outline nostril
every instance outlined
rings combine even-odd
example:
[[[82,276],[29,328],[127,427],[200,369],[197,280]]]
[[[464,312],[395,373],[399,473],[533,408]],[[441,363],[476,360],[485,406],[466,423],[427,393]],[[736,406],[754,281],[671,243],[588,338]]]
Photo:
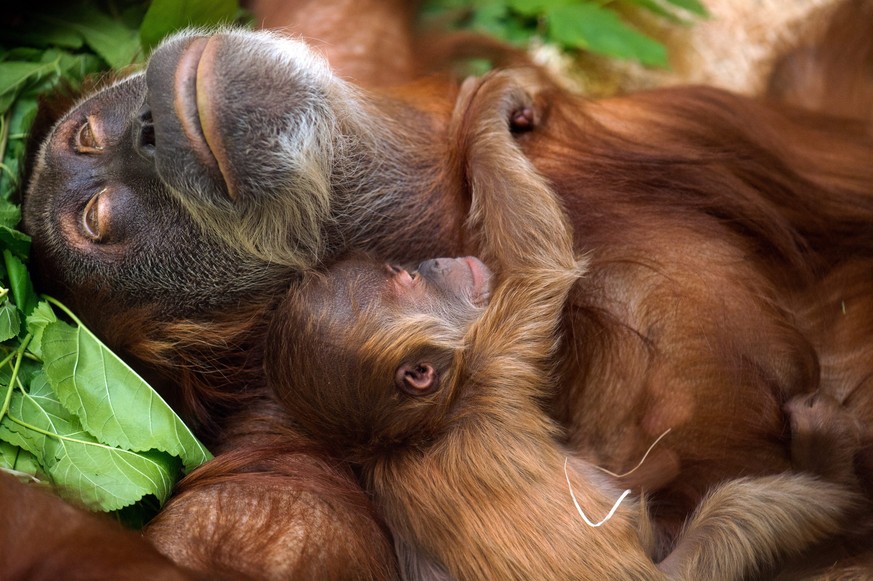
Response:
[[[136,147],[138,152],[145,156],[149,157],[153,157],[156,144],[154,127],[151,109],[145,106],[141,109],[137,119],[138,125],[138,129],[136,137]]]
[[[155,139],[154,128],[153,124],[150,123],[141,125],[140,136],[140,145],[146,147],[146,146],[155,147]]]

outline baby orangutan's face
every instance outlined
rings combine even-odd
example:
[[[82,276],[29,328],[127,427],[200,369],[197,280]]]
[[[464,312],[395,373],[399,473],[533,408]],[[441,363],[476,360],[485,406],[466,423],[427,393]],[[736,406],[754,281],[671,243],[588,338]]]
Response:
[[[457,357],[465,347],[465,338],[472,325],[482,317],[490,298],[492,273],[478,258],[470,257],[431,259],[410,270],[367,258],[354,257],[335,264],[289,292],[286,302],[276,309],[276,336],[298,336],[289,354],[284,354],[274,380],[278,393],[305,427],[322,436],[326,433],[333,449],[362,461],[379,451],[434,433],[445,427],[445,409],[452,401]]]

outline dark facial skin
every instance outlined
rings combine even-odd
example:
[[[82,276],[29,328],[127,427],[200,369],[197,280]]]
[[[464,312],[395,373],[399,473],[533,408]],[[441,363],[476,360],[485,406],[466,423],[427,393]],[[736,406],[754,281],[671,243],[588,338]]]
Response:
[[[403,152],[363,152],[381,139],[375,134],[382,122],[368,122],[357,128],[350,87],[332,75],[326,64],[301,43],[264,33],[231,32],[208,37],[184,35],[168,40],[154,52],[146,70],[93,95],[69,111],[52,130],[38,157],[25,197],[24,227],[34,238],[34,261],[41,273],[42,287],[73,302],[87,320],[101,317],[110,302],[119,310],[144,305],[166,320],[228,309],[249,298],[273,296],[295,279],[298,272],[352,246],[369,248],[388,258],[407,260],[415,256],[439,254],[451,248],[450,237],[436,234],[422,198],[439,199],[430,192],[405,193],[401,179],[390,181],[402,201],[367,213],[366,195],[387,196],[384,184],[369,184],[367,176],[380,175],[362,166],[368,160],[390,173],[385,158],[411,168],[420,165]],[[95,294],[100,296],[98,312],[89,317]],[[396,210],[408,230],[397,228]],[[416,226],[416,219],[432,225],[427,229]],[[418,208],[411,221],[408,203]],[[423,151],[404,143],[403,151]],[[394,238],[408,239],[402,246]]]
[[[248,39],[242,51],[237,35],[180,36],[163,44],[150,60],[146,75],[147,89],[146,106],[152,111],[157,148],[155,162],[158,175],[175,189],[196,200],[221,207],[260,202],[267,182],[274,189],[284,189],[285,182],[293,181],[294,164],[280,140],[305,145],[309,124],[318,123],[316,107],[323,102],[333,79],[323,63],[312,71],[303,69],[316,60],[309,51],[296,44],[265,35],[255,43]],[[244,97],[256,86],[257,98],[255,102]],[[253,163],[252,152],[257,152],[258,160]]]
[[[238,282],[242,278],[253,287],[269,286],[269,279],[259,272],[260,265],[243,259],[216,238],[198,230],[168,187],[154,171],[155,148],[150,126],[143,118],[144,75],[133,76],[85,101],[62,118],[43,149],[37,178],[31,183],[25,206],[25,226],[34,239],[35,261],[51,289],[72,289],[93,299],[95,293],[129,305],[148,303],[167,309],[182,304],[189,313],[219,307],[240,294]]]
[[[92,96],[67,113],[56,125],[43,148],[25,199],[24,226],[34,239],[34,261],[42,272],[43,286],[53,292],[90,297],[80,302],[85,316],[96,292],[100,295],[103,309],[107,300],[121,307],[148,305],[168,317],[188,316],[236,303],[241,297],[276,287],[280,275],[287,281],[288,270],[236,251],[210,230],[198,227],[185,205],[193,195],[219,202],[224,195],[223,183],[208,172],[209,166],[192,156],[202,148],[179,129],[172,88],[167,89],[162,81],[176,77],[174,60],[189,38],[167,44],[157,52],[146,73],[134,75]]]

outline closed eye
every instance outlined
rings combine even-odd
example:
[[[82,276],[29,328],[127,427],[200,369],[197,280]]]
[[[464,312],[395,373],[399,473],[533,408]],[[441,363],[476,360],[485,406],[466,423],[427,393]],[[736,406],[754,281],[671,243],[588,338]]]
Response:
[[[92,116],[88,116],[76,132],[75,143],[74,145],[77,152],[85,154],[102,152],[103,147],[96,124]]]
[[[399,284],[403,286],[408,286],[415,283],[415,282],[419,277],[417,270],[411,273],[401,267],[389,263],[385,265],[392,278]]]
[[[81,225],[83,234],[94,243],[100,243],[106,238],[109,230],[109,213],[108,188],[103,188],[92,197],[86,205],[81,216]]]

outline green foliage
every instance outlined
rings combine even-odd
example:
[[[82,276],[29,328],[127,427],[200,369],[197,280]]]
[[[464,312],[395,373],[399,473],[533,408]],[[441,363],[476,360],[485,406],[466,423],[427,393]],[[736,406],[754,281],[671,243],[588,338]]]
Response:
[[[75,499],[89,506],[106,510],[117,510],[133,503],[151,493],[161,501],[166,500],[179,473],[179,461],[172,456],[152,450],[137,452],[107,445],[83,428],[80,419],[61,404],[44,374],[38,372],[31,380],[28,386],[13,393],[6,417],[0,424],[0,438],[9,444],[16,445],[33,455],[50,480],[68,495],[75,490]]]
[[[6,298],[0,306],[0,341],[7,341],[17,336],[20,330],[20,320],[18,308]]]
[[[429,0],[425,4],[425,13],[444,17],[448,15],[456,25],[490,34],[514,44],[523,45],[536,36],[547,42],[555,44],[570,52],[582,50],[617,58],[635,60],[647,66],[667,67],[667,49],[660,43],[638,31],[622,20],[620,10],[635,9],[647,11],[673,22],[683,23],[696,16],[706,16],[706,10],[699,0]]]
[[[31,239],[17,228],[22,214],[16,200],[28,131],[37,113],[39,97],[63,83],[75,90],[87,75],[138,64],[164,35],[187,26],[205,26],[237,20],[241,14],[236,0],[130,0],[76,1],[29,9],[26,5],[10,10],[4,17],[17,25],[4,24],[0,32],[0,249],[3,259],[0,265],[0,469],[37,481],[51,483],[68,496],[97,510],[117,511],[123,521],[140,526],[159,508],[179,476],[211,458],[209,453],[155,391],[56,300],[36,294],[27,268]],[[56,309],[74,324],[59,320]]]
[[[79,323],[75,328],[60,320],[44,324],[41,342],[45,374],[63,407],[77,416],[84,429],[104,443],[118,448],[143,452],[154,449],[180,458],[188,471],[208,460],[208,453],[154,390],[125,363],[113,353],[90,331]]]
[[[159,43],[166,34],[195,24],[199,26],[206,26],[233,23],[239,16],[239,8],[236,0],[187,0],[183,2],[176,0],[152,0],[151,4],[143,19],[140,31],[140,36],[143,46],[150,50]]]
[[[74,2],[62,9],[56,9],[38,16],[36,22],[44,22],[56,30],[60,30],[79,37],[75,41],[71,36],[68,40],[75,42],[82,42],[112,68],[122,68],[135,62],[142,51],[139,41],[137,30],[129,28],[125,23],[103,12],[94,4],[83,2]]]

